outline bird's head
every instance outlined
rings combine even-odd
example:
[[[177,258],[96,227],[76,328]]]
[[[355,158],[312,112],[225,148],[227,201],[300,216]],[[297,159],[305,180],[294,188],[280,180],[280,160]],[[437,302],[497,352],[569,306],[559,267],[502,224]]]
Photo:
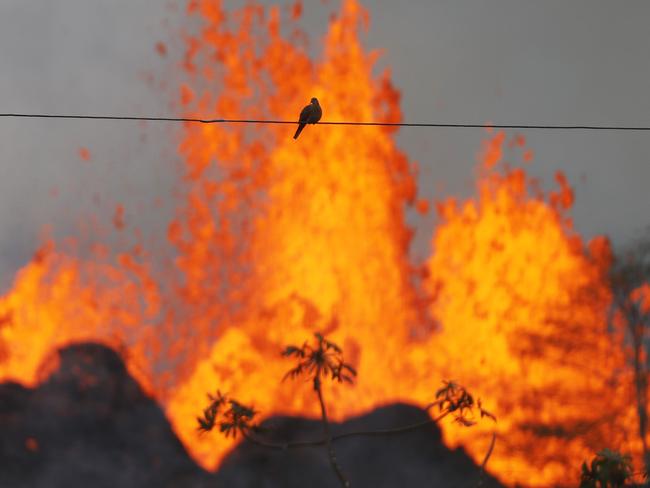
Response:
[[[314,97],[311,99],[311,103],[317,105],[319,104],[318,99]]]

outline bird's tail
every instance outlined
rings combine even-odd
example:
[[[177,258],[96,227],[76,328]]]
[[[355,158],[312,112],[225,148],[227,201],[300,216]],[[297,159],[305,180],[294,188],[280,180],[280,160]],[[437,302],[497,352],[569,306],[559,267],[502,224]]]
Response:
[[[305,126],[305,124],[299,124],[299,125],[293,137],[295,139],[297,139],[300,134],[304,128]]]

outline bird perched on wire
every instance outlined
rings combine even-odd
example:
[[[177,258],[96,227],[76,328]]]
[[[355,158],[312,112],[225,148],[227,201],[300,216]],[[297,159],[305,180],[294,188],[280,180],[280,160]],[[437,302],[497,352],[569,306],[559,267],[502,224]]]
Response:
[[[318,98],[312,98],[311,103],[303,108],[300,114],[299,119],[299,124],[297,129],[293,137],[296,140],[306,125],[307,124],[316,124],[321,118],[322,114],[322,110],[317,99]]]

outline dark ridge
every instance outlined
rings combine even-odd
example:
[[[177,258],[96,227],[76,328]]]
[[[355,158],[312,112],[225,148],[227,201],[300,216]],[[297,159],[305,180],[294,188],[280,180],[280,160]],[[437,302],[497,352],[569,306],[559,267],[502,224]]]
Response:
[[[479,480],[479,469],[463,449],[450,450],[442,443],[440,429],[432,424],[410,432],[386,436],[354,437],[337,441],[335,447],[339,463],[353,487],[371,487],[375,488],[414,487],[475,488]],[[324,447],[273,451],[247,441],[241,443],[224,461],[216,475],[220,486],[255,487],[299,487],[322,488],[339,486],[337,479],[331,469]],[[405,404],[394,404],[378,408],[369,413],[332,426],[333,434],[355,431],[378,430],[418,423],[428,419],[428,414],[420,408]],[[269,429],[259,436],[277,443],[321,439],[323,434],[321,422],[298,417],[274,417],[262,423],[262,429]],[[487,473],[483,483],[484,487],[503,487]]]
[[[208,486],[209,475],[195,464],[173,432],[160,407],[146,395],[135,380],[129,376],[119,355],[111,349],[95,344],[70,345],[59,351],[60,365],[45,382],[32,390],[11,383],[0,385],[0,421],[2,428],[0,447],[0,487],[137,487]]]
[[[338,482],[330,469],[323,447],[276,452],[243,442],[225,459],[220,470],[214,474],[208,473],[195,464],[175,435],[161,409],[128,373],[120,356],[105,346],[94,344],[77,344],[60,349],[58,368],[38,387],[29,389],[15,383],[0,384],[0,487],[64,488],[89,487],[231,487],[235,488],[338,487]],[[476,486],[479,470],[462,449],[449,450],[442,444],[438,428],[432,425],[409,433],[385,437],[342,439],[335,444],[339,460],[354,487],[377,487],[414,486],[470,488]],[[398,404],[377,409],[367,414],[333,426],[334,432],[379,429],[413,423],[426,419],[428,414],[416,407]],[[318,421],[301,418],[275,417],[263,422],[271,430],[263,434],[267,440],[284,441],[322,438],[322,428]],[[483,486],[502,486],[487,475]],[[216,385],[206,385],[206,392],[214,389]],[[197,416],[205,405],[197,405]],[[204,435],[221,435],[215,431]]]

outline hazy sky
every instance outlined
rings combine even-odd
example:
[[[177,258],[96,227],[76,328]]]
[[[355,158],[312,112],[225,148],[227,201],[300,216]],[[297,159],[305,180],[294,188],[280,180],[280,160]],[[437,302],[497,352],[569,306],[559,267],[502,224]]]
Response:
[[[395,84],[402,91],[404,118],[413,122],[481,122],[537,124],[607,124],[650,125],[649,1],[424,0],[367,0],[372,19],[365,45],[385,51],[380,65],[391,65]],[[176,55],[183,50],[180,28],[190,28],[177,0],[0,0],[0,112],[175,115],[170,103],[176,95],[164,80],[174,80]],[[127,219],[140,225],[163,225],[173,205],[172,188],[179,162],[175,149],[180,127],[158,124],[0,119],[0,283],[6,284],[17,268],[26,262],[38,244],[44,224],[50,224],[57,235],[76,235],[81,216],[98,213],[92,196],[100,194],[100,211],[109,215],[116,202],[143,202],[142,211],[127,213]],[[621,245],[647,227],[650,213],[650,133],[526,131],[528,144],[536,156],[530,172],[548,182],[558,168],[565,171],[576,190],[576,204],[573,213],[578,230],[588,236],[605,233]],[[398,134],[399,146],[421,165],[420,189],[426,197],[467,196],[473,193],[475,161],[484,133],[479,130],[411,128]],[[324,33],[329,14],[339,2],[306,1],[304,25],[319,36]],[[432,224],[422,226],[417,251],[422,255]],[[156,42],[164,41],[171,52],[163,58],[154,50]],[[92,159],[87,163],[79,155],[79,147],[88,147]],[[145,205],[156,197],[162,199],[159,211]]]

